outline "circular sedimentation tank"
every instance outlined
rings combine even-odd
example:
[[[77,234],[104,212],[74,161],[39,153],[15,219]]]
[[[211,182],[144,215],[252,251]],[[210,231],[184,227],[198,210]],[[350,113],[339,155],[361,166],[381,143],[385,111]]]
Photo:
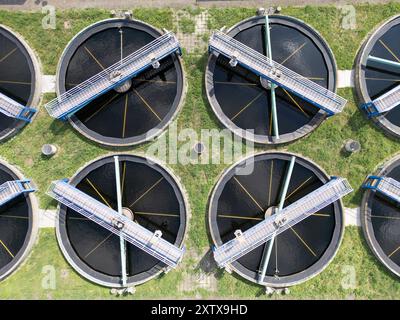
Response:
[[[400,15],[390,19],[375,29],[375,31],[370,35],[361,48],[357,57],[356,64],[356,90],[360,104],[360,106],[373,100],[381,96],[398,85],[400,80],[400,69],[388,66],[379,65],[367,61],[369,55],[397,62],[400,62],[400,44],[398,40],[398,35],[400,31]],[[374,123],[388,134],[396,138],[400,137],[400,108],[396,107],[391,110],[375,117],[371,118]]]
[[[361,209],[361,221],[364,235],[370,248],[379,261],[391,271],[398,276],[400,276],[400,239],[399,235],[400,225],[400,209],[399,205],[391,200],[380,192],[376,192],[367,189],[364,194]],[[375,173],[376,176],[390,177],[400,182],[400,156],[396,156],[381,167]]]
[[[120,86],[97,97],[86,106],[74,114],[69,120],[73,127],[88,138],[104,145],[119,146],[125,146],[137,144],[156,137],[164,130],[177,114],[183,102],[186,88],[183,69],[179,56],[175,52],[161,60],[159,69],[149,68],[132,79],[127,81]],[[57,71],[57,90],[58,96],[62,94],[110,66],[162,35],[162,32],[151,26],[137,20],[121,19],[108,19],[89,26],[74,37],[63,52]]]
[[[40,96],[40,71],[39,64],[33,52],[19,34],[17,34],[6,26],[0,25],[0,93],[1,93],[25,106],[35,107],[39,104]],[[10,137],[27,124],[25,121],[13,118],[0,113],[0,141]]]
[[[247,280],[270,287],[287,287],[305,281],[321,272],[330,262],[334,257],[340,245],[344,230],[343,209],[341,201],[337,201],[277,236],[273,246],[270,260],[265,277],[262,282],[258,282],[265,243],[230,264],[229,268]],[[288,166],[293,155],[288,153],[273,152],[259,154],[247,158],[237,163],[223,173],[212,193],[209,204],[209,226],[214,245],[218,247],[235,237],[234,232],[238,230],[245,231],[254,226],[271,214],[278,207],[280,194]],[[329,176],[313,162],[297,155],[285,202],[284,207],[294,202],[320,187],[330,180]]]
[[[274,144],[291,142],[306,135],[320,125],[327,116],[325,112],[281,88],[276,88],[276,105],[280,137],[279,141],[273,137],[269,86],[267,82],[241,66],[231,67],[228,58],[221,56],[210,55],[207,66],[205,80],[208,99],[214,112],[223,125],[242,137],[260,144]],[[336,91],[336,63],[333,55],[328,45],[324,40],[314,29],[303,22],[292,17],[276,15],[271,15],[269,19],[271,28],[270,28],[272,55],[273,60],[326,88],[332,91]],[[227,31],[228,35],[257,51],[265,55],[265,16],[256,16],[240,22]]]
[[[22,263],[29,253],[36,239],[38,228],[37,205],[34,195],[31,193],[29,194],[22,194],[0,207],[0,280],[5,278],[18,268],[18,266]],[[8,181],[23,179],[22,175],[14,168],[0,160],[0,185]]]
[[[160,230],[164,239],[182,248],[187,226],[188,209],[183,190],[174,176],[165,168],[155,162],[142,157],[130,155],[119,155],[121,175],[122,204],[124,215],[152,232]],[[59,218],[56,226],[58,242],[64,255],[69,263],[83,276],[92,281],[101,285],[115,288],[122,286],[121,272],[120,241],[118,236],[62,204],[59,208]],[[70,180],[71,184],[97,200],[117,210],[117,199],[115,179],[114,156],[108,156],[94,161],[83,168]],[[140,284],[153,278],[162,272],[168,270],[167,266],[157,259],[131,244],[127,243],[126,251],[127,271],[127,285],[131,286]]]

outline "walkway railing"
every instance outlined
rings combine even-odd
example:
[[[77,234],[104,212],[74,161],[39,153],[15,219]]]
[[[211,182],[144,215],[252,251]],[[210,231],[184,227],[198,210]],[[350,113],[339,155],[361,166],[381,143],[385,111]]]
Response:
[[[126,217],[121,215],[116,211],[67,183],[64,179],[52,183],[47,193],[59,202],[63,204],[115,234],[122,237],[127,241],[171,267],[175,268],[182,258],[185,250],[178,247],[163,239],[161,231],[152,232]]]
[[[0,206],[5,204],[7,203],[18,196],[23,193],[27,193],[34,192],[36,189],[32,185],[30,181],[31,180],[16,180],[12,181],[8,181],[0,185]]]
[[[366,111],[369,117],[374,117],[391,110],[400,104],[400,84],[389,91],[372,101],[362,105],[362,109]]]
[[[31,122],[32,116],[36,113],[36,109],[24,106],[3,94],[1,92],[0,95],[0,112],[4,114],[9,117],[16,118],[27,122]]]
[[[369,176],[363,186],[363,188],[369,189],[376,190],[380,192],[388,197],[398,203],[400,203],[400,182],[392,178],[388,177],[373,176]]]

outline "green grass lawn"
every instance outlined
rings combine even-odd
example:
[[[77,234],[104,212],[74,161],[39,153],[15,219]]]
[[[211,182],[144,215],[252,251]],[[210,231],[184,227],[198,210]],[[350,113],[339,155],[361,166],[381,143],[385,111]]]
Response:
[[[179,22],[180,31],[184,33],[185,34],[191,34],[195,32],[195,23],[192,17],[188,17],[183,15],[184,16],[180,17]]]
[[[386,159],[391,157],[399,150],[399,144],[377,129],[358,111],[353,91],[349,88],[338,92],[350,101],[344,112],[327,120],[309,136],[279,149],[294,152],[310,158],[332,175],[347,177],[356,191],[344,199],[345,204],[352,207],[359,206],[361,197],[360,185],[367,174]],[[212,290],[197,288],[189,292],[181,288],[184,283],[196,282],[199,260],[210,245],[207,234],[206,209],[209,194],[219,175],[228,165],[172,165],[172,169],[180,178],[189,198],[191,210],[190,228],[187,243],[188,253],[178,269],[138,287],[137,293],[131,298],[218,297],[265,298],[260,287],[223,272],[217,272],[215,284]],[[52,120],[42,108],[37,118],[13,139],[0,145],[0,155],[10,163],[18,167],[38,185],[41,208],[54,207],[54,203],[44,193],[51,180],[69,177],[87,162],[110,151],[85,139],[66,123]],[[389,274],[374,258],[365,244],[359,228],[347,227],[343,243],[333,263],[319,276],[305,283],[292,288],[290,296],[277,298],[400,298],[400,281]],[[0,284],[0,299],[47,299],[68,298],[72,299],[113,298],[107,289],[94,285],[77,275],[64,260],[58,248],[53,229],[41,229],[39,240],[30,257],[19,271]],[[282,13],[298,17],[315,27],[325,38],[333,49],[340,69],[351,69],[358,49],[368,32],[382,21],[400,11],[400,3],[379,6],[365,5],[356,6],[357,14],[357,25],[355,30],[345,30],[341,28],[341,11],[333,7],[284,7]],[[57,13],[57,30],[44,30],[40,27],[42,17],[41,13],[24,13],[0,11],[0,22],[20,32],[39,55],[45,74],[54,74],[60,54],[73,35],[89,24],[109,16],[107,11],[90,9]],[[184,55],[184,61],[188,83],[188,91],[185,104],[176,122],[179,129],[194,127],[199,134],[201,129],[222,128],[211,111],[204,93],[203,78],[207,57],[206,53]],[[226,24],[231,25],[254,14],[255,9],[222,9],[210,9],[209,29],[219,28]],[[134,9],[134,17],[160,27],[175,30],[172,10],[160,9],[154,15],[154,9]],[[57,290],[42,289],[42,267],[50,264],[55,267],[57,278]],[[362,151],[349,157],[341,152],[343,142],[349,138],[360,140]],[[341,284],[345,276],[343,266],[353,267],[357,278],[355,288],[344,289]],[[42,157],[40,149],[43,143],[55,143],[59,148],[57,155],[50,159]],[[144,152],[150,143],[122,150],[135,153]],[[201,11],[185,9],[190,18]],[[71,26],[70,30],[63,27],[66,20]],[[53,95],[46,95],[44,102],[50,99]],[[270,150],[264,146],[256,151]]]

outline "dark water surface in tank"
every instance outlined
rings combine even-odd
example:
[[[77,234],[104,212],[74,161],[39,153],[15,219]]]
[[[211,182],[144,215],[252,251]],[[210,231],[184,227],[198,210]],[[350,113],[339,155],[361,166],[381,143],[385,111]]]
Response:
[[[217,213],[217,220],[218,228],[221,239],[224,243],[234,238],[234,232],[239,229],[245,231],[264,219],[266,210],[271,207],[278,207],[281,189],[283,185],[289,160],[279,159],[257,160],[257,157],[253,173],[249,175],[235,175],[226,183],[219,198]],[[334,206],[330,205],[322,210],[317,215],[313,215],[276,237],[267,272],[267,276],[286,276],[298,273],[315,264],[321,257],[330,244],[335,226]],[[296,162],[290,183],[284,207],[296,201],[324,184],[313,171]],[[246,268],[255,272],[259,270],[264,248],[263,244],[237,261]],[[255,199],[253,200],[247,195],[243,188]]]
[[[120,161],[121,179],[121,187],[123,195],[122,206],[128,208],[133,212],[134,220],[142,226],[151,231],[161,230],[163,238],[171,243],[175,242],[181,223],[179,202],[172,186],[158,171],[144,164],[127,161]],[[121,276],[120,251],[120,242],[119,237],[69,208],[66,215],[67,233],[71,244],[79,258],[91,268],[106,275],[115,276]],[[98,200],[117,210],[114,162],[103,165],[91,171],[77,184],[77,188]],[[128,276],[132,276],[146,271],[157,265],[160,261],[131,244],[127,242],[127,268]]]
[[[125,138],[142,135],[159,124],[169,112],[177,93],[177,72],[171,57],[167,57],[160,61],[161,67],[157,69],[150,68],[140,74],[132,80],[132,85],[127,92],[119,93],[114,90],[108,92],[95,99],[88,105],[76,113],[77,118],[89,129],[103,136],[115,138]],[[95,33],[78,46],[69,63],[66,75],[66,90],[70,89],[117,62],[123,57],[127,56],[152,41],[154,37],[144,31],[126,27],[118,28],[114,27]]]
[[[18,41],[6,31],[0,28],[0,92],[23,105],[27,105],[27,104],[31,97],[32,83],[32,72],[28,54],[25,49],[18,46]],[[14,127],[18,121],[1,113],[0,114],[0,132],[8,128]]]
[[[373,197],[370,207],[371,207],[371,221],[375,238],[385,254],[395,263],[400,266],[400,250],[395,251],[400,247],[400,209],[399,205],[388,199],[383,195],[377,192],[376,192]],[[400,182],[400,166],[397,166],[390,171],[386,176],[394,179]]]
[[[400,69],[395,70],[394,68],[382,67],[375,64],[369,64],[365,69],[365,79],[369,96],[373,100],[400,84]],[[380,37],[376,41],[372,48],[370,55],[398,62],[400,62],[400,43],[398,40],[400,32],[400,25],[396,25],[391,28]],[[400,108],[398,106],[385,114],[385,118],[395,125],[400,127]]]
[[[21,195],[4,205],[0,206],[0,270],[13,261],[15,257],[23,247],[25,241],[28,235],[30,214],[27,201],[24,195]],[[7,181],[15,180],[15,177],[4,171],[0,167],[0,185]]]

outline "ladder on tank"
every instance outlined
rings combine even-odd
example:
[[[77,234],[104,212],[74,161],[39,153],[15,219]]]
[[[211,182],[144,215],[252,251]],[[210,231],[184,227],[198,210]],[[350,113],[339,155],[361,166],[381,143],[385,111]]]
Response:
[[[64,180],[53,181],[48,191],[48,195],[63,204],[115,234],[122,237],[128,242],[136,246],[174,269],[182,259],[185,249],[180,248],[163,239],[161,231],[157,230],[154,233],[127,218],[111,208],[105,205],[69,184]]]
[[[5,204],[7,203],[21,194],[25,193],[29,193],[37,190],[32,186],[30,180],[14,180],[12,181],[8,181],[0,185],[0,206]]]
[[[353,191],[347,180],[339,177],[335,177],[326,184],[315,190],[309,194],[283,209],[276,214],[271,216],[244,232],[236,229],[235,238],[214,249],[214,257],[219,267],[224,267],[271,239],[274,235],[276,236],[300,222],[315,213]]]
[[[31,122],[32,117],[36,113],[36,109],[24,106],[16,101],[1,93],[0,94],[0,112],[7,116],[28,122]]]
[[[171,32],[167,32],[131,54],[111,66],[49,102],[45,107],[49,114],[55,118],[65,120],[88,104],[97,97],[121,85],[129,79],[134,77],[151,66],[156,69],[160,66],[159,61],[169,55],[175,52],[181,53],[180,45],[175,35]]]
[[[368,189],[379,191],[381,193],[385,195],[396,202],[396,203],[400,203],[400,182],[392,178],[388,177],[373,176],[369,176],[363,185],[363,188]]]
[[[330,116],[342,111],[347,101],[333,92],[300,75],[258,52],[231,37],[220,31],[215,31],[212,35],[209,42],[209,51],[217,54],[221,54],[230,59],[230,64],[233,68],[238,64],[253,72],[259,76],[266,79],[275,84],[289,91],[319,108],[323,110]]]

